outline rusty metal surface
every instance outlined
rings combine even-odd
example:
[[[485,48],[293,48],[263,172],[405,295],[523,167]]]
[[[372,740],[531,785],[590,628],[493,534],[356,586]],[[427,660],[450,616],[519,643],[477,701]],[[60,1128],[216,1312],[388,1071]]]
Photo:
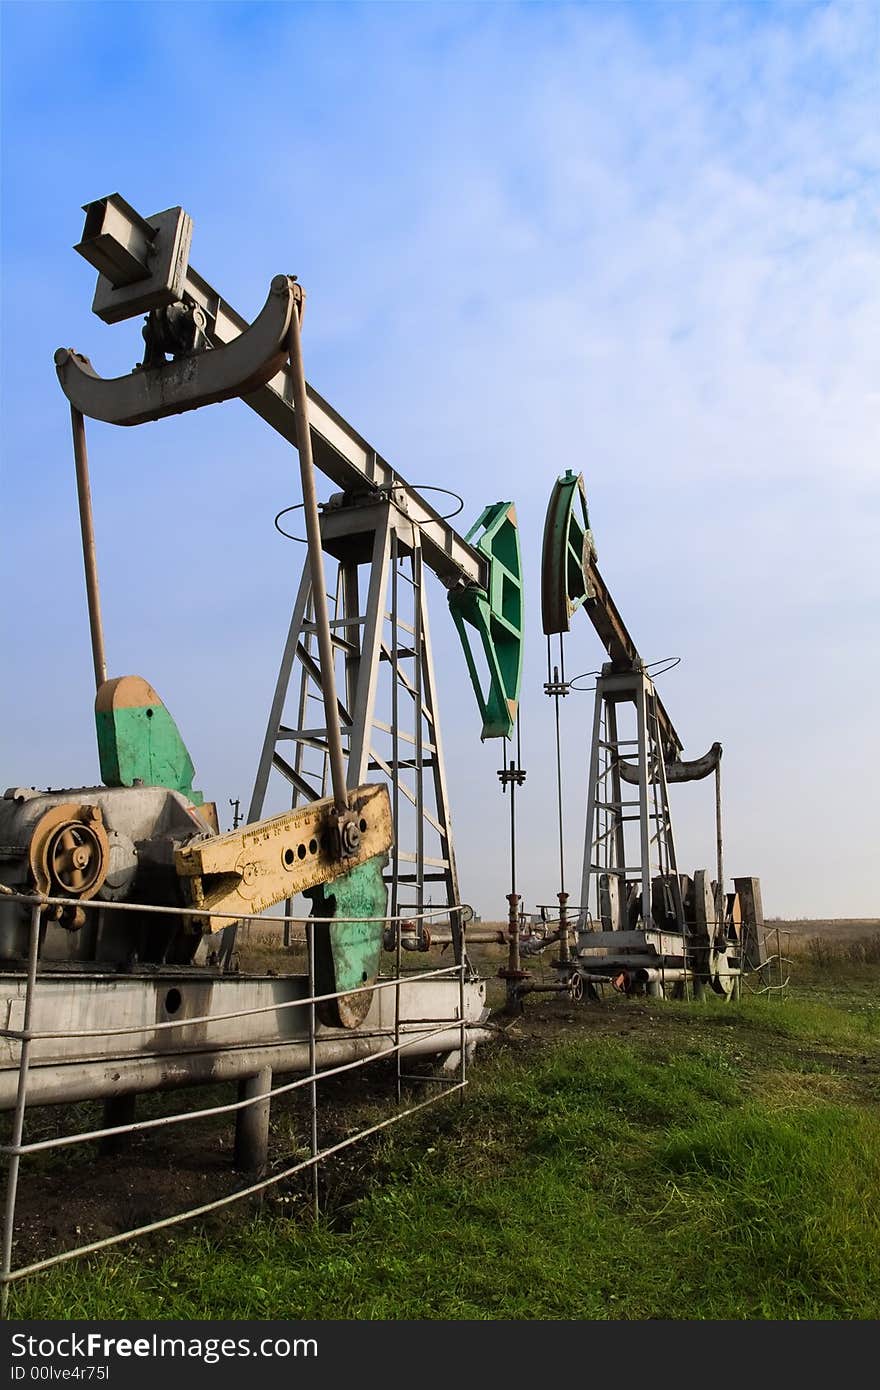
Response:
[[[211,816],[179,793],[160,786],[101,787],[45,792],[25,787],[10,788],[0,800],[0,844],[7,848],[0,858],[0,881],[18,891],[52,892],[105,903],[139,898],[159,905],[184,905],[180,882],[173,866],[173,851],[194,840],[204,840],[210,832]],[[73,906],[64,921],[48,915],[39,951],[41,960],[101,961],[111,968],[126,964],[134,950],[141,961],[191,959],[199,935],[186,930],[186,919],[171,917],[147,923],[131,914],[111,914],[92,910],[85,924],[72,921],[78,910]],[[19,904],[0,899],[0,958],[22,961],[27,951],[26,914]],[[86,863],[70,867],[76,874],[88,869],[97,857],[96,840],[106,858],[105,877],[85,893],[72,881],[64,893],[52,888],[52,868],[67,877],[66,855],[86,848]],[[72,826],[74,843],[64,842],[58,828]],[[87,824],[80,814],[90,808],[98,816]],[[82,925],[83,931],[62,929]],[[166,954],[174,941],[174,954]]]
[[[185,847],[175,854],[175,867],[192,906],[253,916],[278,902],[328,882],[390,848],[393,836],[389,795],[385,786],[365,785],[349,793],[350,808],[358,817],[360,844],[354,855],[340,857],[332,832],[334,821],[334,799],[326,798],[266,820]],[[225,925],[223,918],[211,919],[211,927]]]
[[[674,759],[665,763],[666,778],[667,782],[682,783],[706,778],[718,767],[722,754],[722,745],[715,741],[706,754],[699,758],[691,760]],[[638,786],[639,772],[636,765],[620,760],[617,765],[622,779],[628,783]]]
[[[54,357],[58,379],[71,404],[85,416],[120,425],[134,425],[251,393],[269,381],[285,363],[294,301],[294,285],[289,276],[280,275],[273,278],[266,303],[252,325],[226,345],[182,355],[163,365],[138,369],[121,378],[100,378],[88,359],[67,348],[59,348]]]
[[[88,900],[98,893],[106,878],[109,865],[109,844],[101,809],[92,804],[64,803],[45,811],[33,829],[28,849],[28,864],[37,891],[49,895],[62,895]],[[77,930],[85,920],[80,910],[75,909],[53,909],[50,914],[69,930]]]

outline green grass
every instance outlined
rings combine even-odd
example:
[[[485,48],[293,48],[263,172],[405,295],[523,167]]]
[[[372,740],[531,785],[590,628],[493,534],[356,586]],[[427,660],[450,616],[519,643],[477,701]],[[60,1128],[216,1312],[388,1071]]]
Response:
[[[593,1029],[586,1009],[570,1032],[543,1047],[482,1049],[463,1103],[452,1100],[394,1128],[372,1147],[361,1187],[344,1193],[316,1226],[274,1215],[228,1221],[65,1266],[12,1287],[10,1314],[13,1318],[628,1319],[872,1319],[880,1316],[880,1113],[875,1104],[880,1041],[876,1008],[857,991],[842,1005],[807,992],[786,1002],[751,997],[729,1006],[619,1002],[610,1017],[639,1027],[625,1038]]]

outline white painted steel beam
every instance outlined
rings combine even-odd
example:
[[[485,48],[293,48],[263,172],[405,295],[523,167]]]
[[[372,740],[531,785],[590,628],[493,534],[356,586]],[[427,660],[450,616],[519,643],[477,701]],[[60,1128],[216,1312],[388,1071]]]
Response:
[[[488,590],[488,561],[462,538],[341,415],[310,386],[306,388],[314,464],[344,492],[368,491],[391,493],[421,533],[425,562],[448,589],[475,583]],[[171,240],[161,220],[175,214],[174,226],[187,217],[179,208],[145,219],[118,195],[86,205],[86,230],[100,222],[100,237],[86,235],[75,248],[102,271],[102,282],[111,298],[118,297],[133,273],[137,274],[145,228],[156,228],[156,244]],[[206,338],[215,349],[228,345],[251,325],[188,264],[182,278],[169,285],[167,275],[152,295],[158,305],[178,296],[202,308],[207,319]],[[241,399],[290,443],[296,445],[296,421],[290,365],[285,365],[267,384]],[[109,322],[143,311],[151,305],[141,295],[135,309],[124,303]],[[100,240],[100,259],[89,249]]]

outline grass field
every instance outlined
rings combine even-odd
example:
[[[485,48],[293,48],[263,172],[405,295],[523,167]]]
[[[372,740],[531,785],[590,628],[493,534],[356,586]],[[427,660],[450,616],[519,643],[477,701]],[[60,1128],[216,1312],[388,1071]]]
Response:
[[[496,1042],[480,1047],[467,1091],[353,1148],[325,1174],[323,1216],[312,1224],[303,1187],[286,1187],[256,1213],[232,1209],[224,1218],[58,1269],[13,1286],[9,1309],[13,1318],[628,1319],[875,1319],[880,1306],[880,936],[826,942],[822,960],[808,944],[787,947],[791,982],[784,996],[746,994],[740,1002],[675,1003],[614,997],[575,1007],[564,997],[532,996],[521,1017],[497,1020]],[[280,1104],[274,1110],[273,1153],[282,1163],[295,1141],[295,1124]],[[77,1150],[69,1159],[71,1185],[88,1181],[95,1155]],[[142,1164],[167,1138],[142,1136]],[[203,1200],[211,1196],[211,1163],[205,1165]]]

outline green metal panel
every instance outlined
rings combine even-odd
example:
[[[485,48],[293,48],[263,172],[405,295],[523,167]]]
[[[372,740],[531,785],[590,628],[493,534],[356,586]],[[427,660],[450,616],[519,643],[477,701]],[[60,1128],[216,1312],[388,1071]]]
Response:
[[[571,615],[587,600],[595,595],[585,573],[590,559],[597,557],[589,520],[583,477],[568,470],[554,485],[548,506],[543,536],[541,593],[543,631],[547,635],[569,631]]]
[[[522,673],[523,636],[523,601],[519,539],[515,509],[511,502],[499,502],[486,507],[465,538],[489,560],[489,591],[474,585],[449,592],[449,606],[461,640],[483,723],[482,738],[510,737],[516,720]],[[466,626],[474,628],[479,636],[488,668],[488,688],[484,691]]]
[[[139,782],[146,786],[161,786],[180,792],[196,805],[203,804],[203,794],[193,790],[194,765],[174,720],[154,689],[141,677],[122,677],[105,682],[98,691],[95,708],[96,729],[102,782],[109,787],[126,787]]]
[[[316,917],[336,917],[332,923],[316,923],[314,929],[316,991],[319,995],[363,986],[374,982],[378,975],[387,907],[387,886],[382,873],[389,859],[386,851],[327,883],[308,890],[304,894],[312,903],[312,915]],[[332,1026],[356,1027],[368,1013],[372,997],[371,992],[344,997],[318,1006],[320,1020]],[[381,920],[365,921],[357,918],[377,918]]]

